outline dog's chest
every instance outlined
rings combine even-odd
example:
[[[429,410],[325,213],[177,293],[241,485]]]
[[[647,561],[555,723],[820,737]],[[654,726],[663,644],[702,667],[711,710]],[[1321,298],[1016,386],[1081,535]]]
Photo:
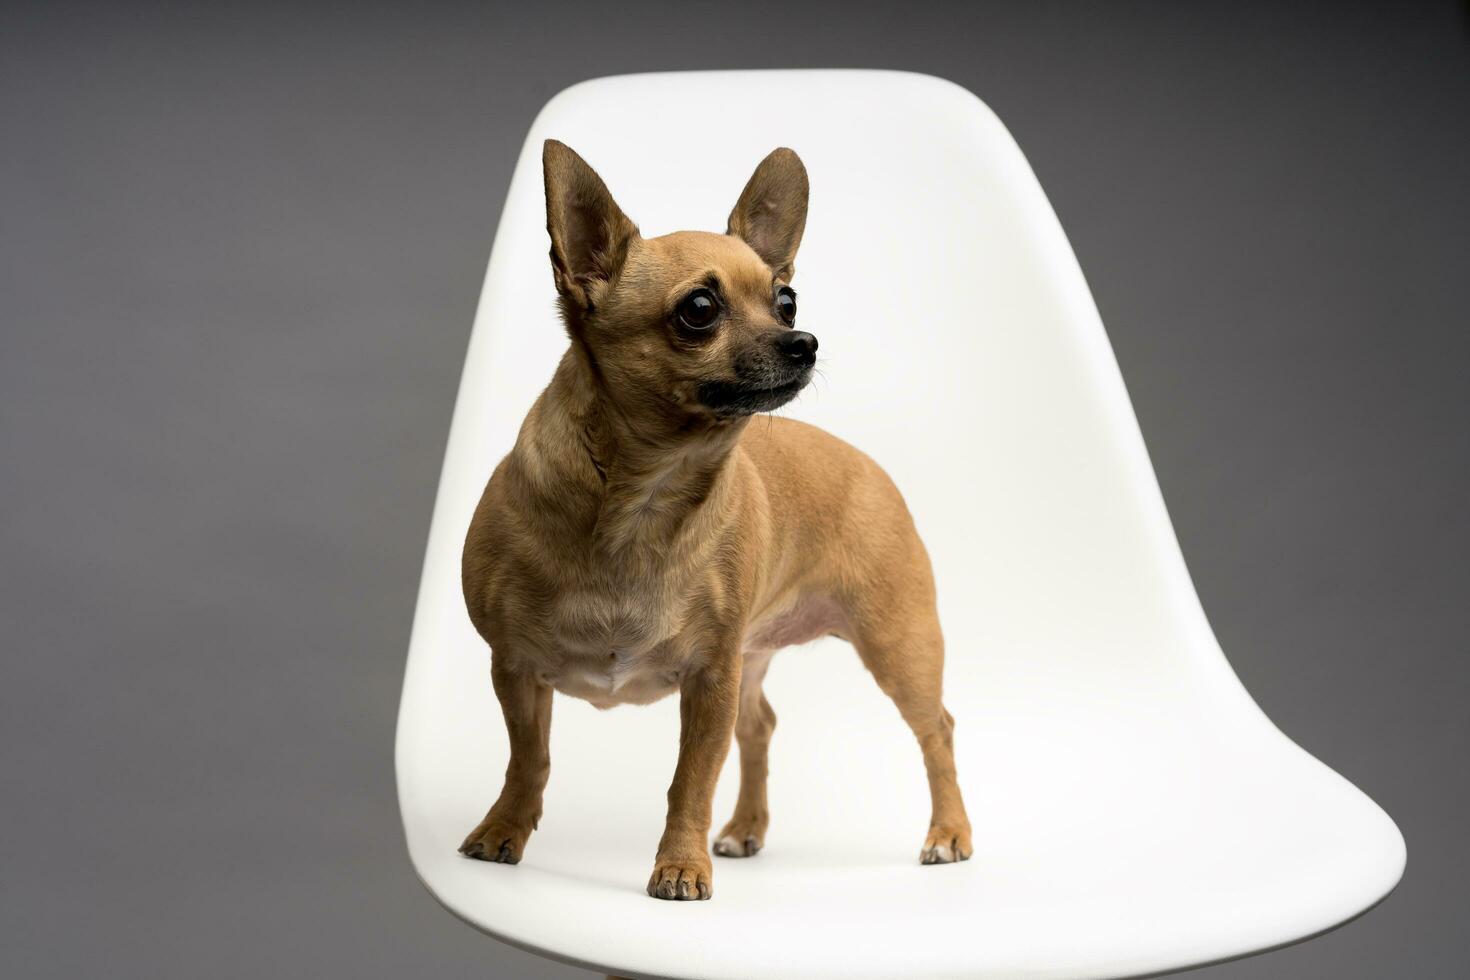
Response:
[[[605,708],[620,704],[646,704],[659,699],[677,690],[681,676],[680,666],[652,652],[639,653],[615,650],[600,658],[565,656],[547,670],[541,680],[562,693],[585,700],[600,708]]]
[[[675,637],[682,625],[679,604],[653,601],[645,591],[594,588],[565,591],[550,604],[547,626],[552,654],[544,666],[541,679],[563,693],[584,699],[602,708],[621,703],[649,703],[677,689],[684,661]]]

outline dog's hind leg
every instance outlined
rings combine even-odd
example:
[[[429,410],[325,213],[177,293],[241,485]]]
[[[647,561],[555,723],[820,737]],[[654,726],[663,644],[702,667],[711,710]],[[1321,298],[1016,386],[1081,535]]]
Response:
[[[740,759],[740,786],[736,805],[732,816],[715,840],[713,850],[716,855],[727,857],[753,857],[763,846],[769,819],[766,790],[768,773],[768,747],[776,721],[776,715],[763,693],[762,685],[771,652],[757,652],[749,655],[743,672],[739,706],[735,729]]]
[[[854,646],[879,685],[893,701],[920,744],[928,777],[932,806],[931,824],[919,856],[922,864],[936,864],[967,860],[972,854],[971,830],[957,780],[953,744],[953,718],[943,706],[941,695],[944,652],[942,638],[931,592],[927,602],[916,596],[917,605],[896,604],[875,615],[854,615]]]

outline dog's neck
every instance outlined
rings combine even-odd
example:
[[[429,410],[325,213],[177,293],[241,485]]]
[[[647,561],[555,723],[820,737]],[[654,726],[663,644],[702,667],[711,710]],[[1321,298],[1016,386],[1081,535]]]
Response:
[[[557,515],[559,524],[588,536],[599,551],[627,559],[642,554],[651,561],[661,561],[680,538],[722,518],[727,467],[746,419],[696,425],[672,415],[634,414],[613,398],[586,352],[573,343],[524,425],[514,451],[543,513]]]

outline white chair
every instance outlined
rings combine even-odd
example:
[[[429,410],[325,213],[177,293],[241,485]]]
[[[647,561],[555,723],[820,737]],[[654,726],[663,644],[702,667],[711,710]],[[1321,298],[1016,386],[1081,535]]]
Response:
[[[534,123],[520,156],[497,234],[457,402],[423,570],[398,727],[397,776],[408,847],[419,877],[448,910],[498,939],[568,963],[638,978],[1122,977],[1179,969],[1292,943],[1349,920],[1385,897],[1403,873],[1405,844],[1390,818],[1360,791],[1287,739],[1249,698],[1222,654],[1191,585],[1100,317],[1058,221],[1007,129],[976,97],[949,82],[910,73],[821,70],[637,75],[582,83],[554,97]],[[947,645],[946,701],[956,720],[957,761],[976,836],[971,862],[925,868],[917,863],[930,803],[915,740],[847,646],[834,639],[777,655],[765,687],[780,720],[771,748],[771,825],[765,849],[752,860],[715,859],[715,899],[699,903],[660,902],[645,895],[677,748],[677,700],[604,712],[558,695],[544,818],[518,867],[465,860],[455,849],[497,794],[508,750],[483,643],[470,626],[460,595],[459,550],[476,499],[567,342],[555,313],[545,231],[539,149],[547,136],[565,141],[592,163],[646,236],[688,227],[718,231],[753,166],[776,145],[795,147],[811,173],[811,212],[797,267],[804,328],[821,338],[822,378],[787,413],[825,427],[876,457],[903,490],[934,560]],[[713,821],[718,829],[733,804],[735,765],[721,780]]]

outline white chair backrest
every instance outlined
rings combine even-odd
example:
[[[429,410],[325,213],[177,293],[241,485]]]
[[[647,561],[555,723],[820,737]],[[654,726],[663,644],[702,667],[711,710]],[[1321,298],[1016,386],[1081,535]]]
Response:
[[[517,904],[539,887],[562,897],[591,879],[637,896],[659,834],[677,740],[676,702],[604,712],[558,697],[545,817],[514,883],[458,861],[452,850],[495,797],[507,747],[481,643],[460,598],[459,547],[480,492],[565,347],[548,264],[539,152],[544,137],[566,141],[596,169],[646,237],[686,228],[719,231],[751,170],[776,145],[790,145],[805,161],[813,188],[806,236],[796,263],[801,326],[819,337],[821,378],[786,413],[822,426],[874,456],[904,492],[934,564],[947,643],[946,702],[957,721],[957,759],[976,834],[974,911],[994,928],[980,953],[922,952],[939,974],[976,955],[1000,972],[1046,949],[1081,963],[1122,963],[1120,931],[1119,881],[1174,946],[1126,962],[1165,965],[1282,942],[1352,915],[1392,886],[1402,867],[1402,841],[1379,809],[1284,739],[1250,701],[1223,657],[1196,599],[1098,313],[1058,221],[1008,131],[972,94],[934,78],[896,73],[817,71],[632,76],[579,85],[552,100],[531,128],[503,211],[459,395],[424,568],[398,737],[400,796],[419,874],[457,912],[518,942],[589,961]],[[855,890],[859,867],[901,907],[969,879],[949,874],[897,885],[887,869],[914,865],[929,811],[923,771],[909,732],[845,645],[826,641],[776,657],[766,687],[780,721],[772,747],[772,827],[758,871],[717,863],[717,905],[761,918],[768,936],[785,930],[782,909],[843,902],[803,869],[840,868]],[[1201,924],[1198,907],[1168,902],[1188,876],[1225,890],[1263,879],[1309,831],[1267,835],[1277,799],[1310,781],[1311,841],[1374,841],[1368,849],[1346,844],[1317,905],[1302,912],[1235,902],[1230,936]],[[635,904],[618,913],[628,959],[646,954],[634,940],[663,913]],[[678,941],[685,956],[729,925],[690,917]],[[717,828],[733,801],[734,766],[727,766],[715,810]],[[855,891],[846,912],[856,924],[877,913]],[[609,930],[591,949],[618,949],[618,929]],[[761,976],[737,958],[725,973]],[[818,937],[820,922],[790,924]]]

